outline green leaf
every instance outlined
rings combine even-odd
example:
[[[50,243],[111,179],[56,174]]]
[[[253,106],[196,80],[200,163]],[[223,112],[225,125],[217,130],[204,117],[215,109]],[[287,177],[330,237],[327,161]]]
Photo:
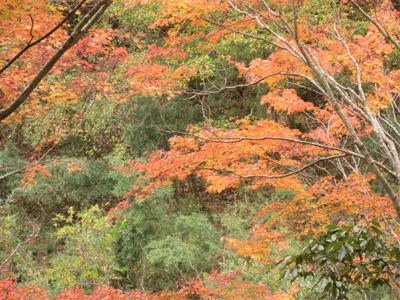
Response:
[[[384,235],[384,234],[381,230],[374,226],[371,226],[372,230],[378,235]]]
[[[345,245],[350,255],[351,254],[354,252],[354,248],[349,244],[346,242],[345,241]]]
[[[283,277],[284,279],[288,279],[291,272],[290,269],[287,269]]]
[[[328,280],[324,277],[320,280],[318,287],[323,290],[327,285],[328,284]]]
[[[335,225],[329,224],[331,225],[327,225],[326,228],[329,230],[337,229],[338,227]]]
[[[342,245],[340,249],[339,250],[338,256],[338,260],[341,261],[343,260],[347,253],[346,248]]]
[[[383,248],[383,245],[381,244],[382,243],[376,240],[374,240],[375,245],[379,248]]]
[[[375,220],[371,221],[371,223],[377,227],[380,227],[380,224]]]
[[[298,274],[298,269],[296,268],[294,268],[292,272],[293,279],[294,278],[296,278]]]
[[[326,252],[333,252],[337,250],[342,244],[341,242],[337,241],[333,243],[332,243],[326,248]]]

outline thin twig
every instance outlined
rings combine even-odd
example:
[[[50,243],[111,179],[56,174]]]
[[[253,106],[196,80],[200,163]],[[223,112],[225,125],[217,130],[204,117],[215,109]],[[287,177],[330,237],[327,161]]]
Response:
[[[23,241],[17,244],[16,248],[14,248],[10,255],[6,258],[0,266],[0,270],[3,269],[4,265],[14,256],[21,247],[35,239],[38,236],[40,229],[41,228],[35,227],[32,228],[32,233],[27,236],[26,240]]]
[[[323,161],[336,159],[345,157],[348,154],[344,154],[340,155],[337,155],[325,157],[321,158],[310,163],[296,170],[280,175],[265,175],[261,174],[243,175],[239,175],[235,173],[224,170],[208,169],[206,170],[218,171],[216,172],[221,172],[230,176],[238,178],[259,178],[272,179],[276,179],[285,178],[300,173],[309,168]]]
[[[47,38],[60,28],[86,1],[87,0],[82,0],[76,7],[65,16],[61,22],[57,24],[57,25],[44,35],[36,40],[32,42],[33,36],[33,28],[34,22],[32,16],[29,14],[32,24],[30,32],[31,36],[31,38],[24,48],[23,48],[13,57],[0,69],[0,74],[2,73],[8,68],[25,52],[30,48],[34,46]]]

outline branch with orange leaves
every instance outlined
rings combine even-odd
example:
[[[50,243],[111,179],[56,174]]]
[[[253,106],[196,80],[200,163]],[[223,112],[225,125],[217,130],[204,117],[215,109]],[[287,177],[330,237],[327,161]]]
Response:
[[[279,49],[285,49],[285,48],[280,46],[276,43],[265,38],[261,36],[260,36],[245,32],[244,31],[233,28],[224,24],[219,23],[207,18],[205,18],[205,21],[209,22],[209,23],[220,27],[228,30],[234,33],[237,33],[244,36],[249,37],[254,39],[263,41],[274,46],[275,47]]]
[[[149,126],[137,121],[138,120],[133,120],[141,127],[155,130],[159,132],[170,134],[174,134],[193,137],[206,142],[217,143],[231,143],[229,144],[239,143],[245,141],[255,141],[272,140],[285,141],[297,144],[307,145],[316,147],[328,150],[341,152],[345,154],[342,156],[353,156],[365,160],[365,157],[361,154],[348,149],[331,146],[310,141],[280,137],[267,136],[255,138],[256,137],[225,137],[221,138],[217,137],[210,138],[192,133],[170,129],[169,130],[163,129],[157,126]],[[390,175],[394,178],[397,178],[396,173],[388,168],[382,163],[378,161],[374,160],[373,162]],[[317,161],[310,166],[312,166],[318,163],[320,161]],[[339,157],[329,156],[334,159]],[[322,160],[329,160],[328,157]]]
[[[111,0],[101,0],[96,3],[90,10],[74,28],[70,36],[64,43],[61,47],[47,62],[40,70],[37,74],[21,93],[9,106],[5,108],[0,110],[0,122],[6,118],[16,110],[26,101],[33,90],[37,87],[44,77],[45,77],[64,54],[66,52],[79,41],[79,40],[94,24],[100,18],[111,3]]]
[[[10,172],[5,174],[1,176],[0,177],[0,181],[8,177],[13,175],[24,171],[29,168],[33,166],[42,165],[44,165],[51,161],[37,161],[39,162],[32,163],[27,165],[23,167]]]
[[[8,68],[22,55],[29,49],[34,46],[38,44],[49,37],[56,31],[64,24],[68,21],[68,20],[87,0],[83,0],[71,10],[57,25],[41,37],[37,39],[34,41],[32,41],[33,37],[32,32],[34,24],[34,21],[31,15],[29,15],[30,18],[32,23],[31,30],[31,38],[24,47],[7,62],[0,70],[0,74],[2,73]]]
[[[298,9],[294,0],[291,1],[292,5],[292,16],[277,15],[287,24],[293,23],[293,28],[280,30],[271,27],[270,17],[265,20],[265,16],[261,13],[246,6],[246,9],[239,6],[243,2],[231,0],[227,0],[233,10],[256,21],[259,27],[267,31],[278,41],[282,44],[285,49],[296,61],[301,67],[305,66],[312,75],[320,84],[316,86],[324,95],[327,94],[327,98],[353,140],[360,154],[377,176],[385,191],[390,197],[398,215],[400,218],[400,201],[398,196],[382,172],[382,168],[388,171],[399,184],[400,180],[400,165],[397,159],[390,159],[391,166],[395,171],[391,171],[382,164],[377,163],[370,153],[371,149],[361,140],[349,118],[343,111],[341,105],[344,101],[351,105],[354,110],[359,112],[364,119],[373,126],[373,132],[382,140],[392,146],[392,142],[387,137],[385,132],[375,118],[371,118],[371,112],[369,105],[365,105],[363,85],[360,86],[360,72],[355,72],[358,79],[356,87],[350,86],[343,88],[339,82],[333,76],[335,70],[329,68],[329,63],[322,60],[317,54],[315,49],[307,43],[303,42],[299,35],[298,28]],[[382,27],[379,32],[383,37],[388,38],[388,34]],[[349,61],[352,62],[352,53],[343,51]],[[384,143],[379,150],[385,150],[385,154],[391,152],[386,149],[387,145]],[[356,105],[359,100],[363,104],[359,109]],[[270,8],[268,2],[264,1],[263,2],[267,9]],[[335,22],[339,16],[335,10],[334,14]],[[353,69],[358,67],[350,64],[348,65]],[[332,1],[334,8],[336,1]],[[380,25],[376,21],[375,26]],[[387,158],[392,158],[390,154]],[[395,152],[392,155],[397,156]]]
[[[357,2],[353,0],[349,0],[352,5],[367,19],[373,24],[386,39],[392,43],[400,50],[400,43],[394,39],[394,37],[389,33],[388,32],[379,22],[370,16]]]
[[[275,179],[279,179],[284,178],[298,174],[319,163],[324,161],[337,159],[346,157],[349,154],[342,154],[340,155],[334,155],[320,158],[302,167],[290,172],[282,174],[283,175],[267,175],[259,174],[241,175],[231,172],[225,170],[209,169],[205,169],[208,170],[219,172],[225,175],[226,175],[237,178],[248,179],[254,178]]]

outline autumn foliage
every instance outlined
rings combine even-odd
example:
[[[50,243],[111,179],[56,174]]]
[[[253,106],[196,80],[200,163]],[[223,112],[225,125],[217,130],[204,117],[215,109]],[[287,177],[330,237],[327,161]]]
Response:
[[[323,22],[310,24],[307,13],[299,14],[294,25],[289,19],[294,10],[307,9],[307,1],[292,2],[271,1],[264,5],[256,1],[228,1],[230,7],[222,5],[210,10],[211,1],[190,13],[186,11],[189,4],[178,4],[168,1],[161,12],[163,18],[154,25],[166,24],[178,26],[183,21],[200,26],[210,33],[216,22],[206,22],[232,9],[243,16],[228,25],[226,21],[220,25],[231,33],[251,34],[235,24],[246,22],[246,29],[252,30],[256,23],[270,34],[266,39],[278,49],[266,58],[255,58],[248,65],[228,59],[238,70],[238,76],[250,84],[266,84],[270,90],[261,97],[260,105],[266,105],[268,113],[302,116],[300,120],[308,125],[299,130],[289,126],[284,120],[264,119],[260,120],[242,119],[233,120],[223,126],[190,127],[184,135],[170,138],[170,151],[154,151],[145,163],[134,161],[124,171],[134,170],[142,172],[151,182],[145,186],[133,186],[127,196],[132,196],[137,200],[147,199],[154,187],[172,184],[176,180],[183,181],[193,174],[202,179],[206,185],[205,192],[217,194],[230,189],[237,189],[244,183],[247,190],[271,187],[276,191],[292,190],[296,193],[291,201],[270,203],[256,216],[256,221],[268,216],[267,221],[253,227],[250,241],[226,240],[229,246],[237,250],[237,254],[259,259],[265,263],[273,261],[272,249],[278,252],[285,248],[288,234],[273,229],[279,226],[290,228],[290,233],[300,236],[319,232],[324,225],[340,222],[347,222],[360,215],[370,218],[391,218],[397,215],[392,203],[397,203],[398,196],[388,197],[375,193],[369,184],[377,179],[374,174],[360,171],[357,167],[339,165],[359,151],[346,143],[349,138],[364,138],[385,130],[375,119],[394,103],[399,92],[399,71],[396,65],[388,68],[384,65],[397,53],[395,32],[399,27],[397,13],[388,1],[384,1],[375,7],[363,34],[357,33],[356,29],[340,22],[364,3],[346,1],[342,11],[338,11]],[[328,171],[304,173],[309,167],[326,166],[334,160],[343,171],[341,180],[330,176]],[[310,82],[318,98],[312,101],[300,97],[294,87],[308,86]],[[168,38],[177,37],[183,48],[188,46],[172,28]],[[388,141],[393,153],[397,158],[398,148]],[[387,35],[394,35],[392,43],[382,33],[383,27]],[[335,78],[343,76],[349,82],[338,82]],[[334,95],[329,85],[333,85],[339,95]],[[205,39],[203,44],[210,45],[213,41]],[[360,85],[353,90],[351,82]],[[232,87],[221,87],[222,91]],[[177,18],[180,12],[183,19]],[[378,19],[381,27],[375,24]],[[208,95],[202,92],[197,96]]]
[[[109,286],[103,286],[96,289],[89,295],[85,294],[84,290],[78,287],[66,290],[54,298],[59,300],[70,299],[172,299],[190,299],[195,296],[205,299],[241,299],[267,299],[265,300],[293,299],[293,293],[276,293],[272,294],[266,287],[261,284],[258,285],[252,284],[237,278],[239,274],[220,274],[214,272],[209,275],[205,281],[197,279],[194,279],[188,282],[181,283],[181,289],[176,292],[166,292],[154,293],[138,290],[133,290],[127,293]],[[31,286],[21,288],[17,288],[15,282],[11,279],[12,273],[8,273],[0,282],[1,296],[1,300],[16,299],[54,299],[48,296],[45,289],[39,287]]]
[[[237,206],[238,195],[259,195],[261,205],[246,224],[247,236],[241,239],[225,228],[221,230],[224,260],[234,254],[244,270],[224,272],[192,268],[197,278],[180,278],[174,291],[146,291],[144,284],[145,273],[157,259],[143,258],[142,284],[133,288],[128,266],[118,266],[106,284],[94,284],[92,289],[82,286],[66,289],[54,299],[269,299],[293,299],[301,290],[294,284],[282,293],[280,287],[270,287],[276,264],[294,246],[303,245],[307,237],[323,236],[327,225],[350,226],[364,221],[379,220],[386,235],[397,240],[400,211],[400,84],[400,13],[395,1],[224,0],[189,0],[126,0],[122,1],[89,1],[69,14],[78,1],[8,1],[0,3],[0,66],[5,66],[0,73],[0,110],[8,107],[71,36],[74,27],[99,3],[110,9],[105,21],[85,32],[57,62],[21,106],[6,118],[2,125],[23,151],[27,164],[3,175],[2,180],[19,173],[18,186],[5,186],[0,197],[9,195],[8,205],[26,205],[24,195],[32,191],[39,206],[43,207],[41,195],[52,198],[53,188],[60,188],[54,176],[81,187],[83,192],[72,190],[58,208],[61,212],[69,205],[85,209],[86,202],[74,198],[101,204],[109,213],[109,226],[118,226],[119,233],[104,233],[105,239],[111,239],[119,234],[131,235],[136,248],[147,254],[159,240],[140,245],[151,229],[129,228],[129,215],[140,201],[148,201],[163,191],[172,191],[165,203],[167,216],[209,212],[209,219],[222,228],[230,223],[218,215],[229,205]],[[13,273],[4,270],[0,284],[0,299],[50,299],[46,289],[35,286],[20,287]],[[140,153],[138,136],[126,146],[131,127],[169,135],[168,143],[162,150],[154,139],[146,145],[150,152]],[[197,114],[181,129],[173,128],[164,114],[168,107],[189,105]],[[88,168],[90,159],[103,159],[107,166],[116,165],[105,177],[97,175],[101,168]],[[95,179],[103,186],[109,183],[113,190],[102,200],[91,194]],[[42,118],[49,121],[39,133],[40,137],[24,143]],[[144,214],[136,218],[150,227],[163,221]],[[58,29],[31,48],[30,43],[45,35],[52,28]],[[30,204],[23,214],[35,214],[34,205]],[[72,160],[73,155],[86,156],[84,161]],[[138,264],[139,259],[132,254],[131,260]],[[100,274],[86,274],[90,280]],[[245,196],[249,212],[253,209]],[[196,205],[187,205],[194,197]],[[52,218],[42,214],[41,220]],[[28,46],[21,56],[17,53]]]

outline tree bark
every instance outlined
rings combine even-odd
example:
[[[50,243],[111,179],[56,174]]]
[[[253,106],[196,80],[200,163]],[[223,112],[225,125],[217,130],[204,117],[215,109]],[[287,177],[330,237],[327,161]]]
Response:
[[[50,71],[59,60],[62,56],[65,53],[74,45],[78,42],[81,37],[86,33],[88,29],[92,27],[94,23],[98,20],[107,8],[111,3],[111,0],[102,0],[97,2],[95,6],[91,9],[75,27],[69,38],[67,39],[61,47],[50,59],[42,68],[25,88],[17,98],[7,107],[0,110],[0,121],[4,120],[22,105],[28,98],[31,93],[39,84],[42,80]]]

